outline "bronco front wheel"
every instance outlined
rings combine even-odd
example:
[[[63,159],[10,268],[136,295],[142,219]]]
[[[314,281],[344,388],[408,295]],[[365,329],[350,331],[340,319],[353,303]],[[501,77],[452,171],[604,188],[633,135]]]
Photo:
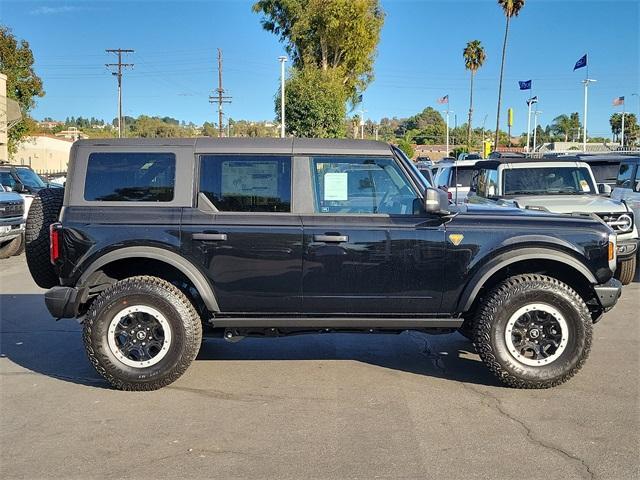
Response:
[[[95,368],[112,386],[124,390],[155,390],[172,383],[184,373],[197,354],[201,343],[202,333],[201,319],[189,299],[178,289],[170,283],[156,277],[138,276],[119,281],[102,293],[92,304],[85,319],[83,337],[88,357]]]
[[[483,361],[502,382],[510,386],[520,388],[547,388],[563,383],[573,376],[583,365],[589,353],[592,334],[592,320],[586,305],[580,296],[570,287],[556,279],[542,275],[530,274],[511,277],[499,285],[488,294],[475,319],[474,343]]]

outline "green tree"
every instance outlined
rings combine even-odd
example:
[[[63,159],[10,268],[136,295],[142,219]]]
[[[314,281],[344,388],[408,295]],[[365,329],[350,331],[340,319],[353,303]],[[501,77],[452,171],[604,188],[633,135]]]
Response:
[[[564,141],[567,142],[572,129],[572,122],[569,116],[565,114],[555,117],[551,126],[552,132],[557,135],[564,135]]]
[[[624,145],[633,145],[638,137],[638,131],[639,129],[636,116],[632,113],[625,113],[624,140]],[[611,115],[609,123],[610,123],[611,129],[617,141],[620,141],[622,130],[622,113],[615,113]]]
[[[398,148],[399,148],[406,154],[408,158],[412,159],[414,155],[415,151],[413,145],[409,139],[405,138],[402,138],[398,143]]]
[[[468,42],[463,52],[463,56],[466,69],[470,71],[470,99],[468,119],[467,130],[467,148],[469,152],[471,148],[472,112],[473,114],[473,87],[474,77],[478,69],[481,68],[486,58],[485,50],[479,40],[474,40],[469,42]]]
[[[293,68],[291,77],[286,81],[285,96],[285,106],[286,128],[288,132],[300,137],[337,138],[345,136],[345,126],[343,121],[346,115],[346,108],[343,93],[343,84],[341,78],[334,72],[311,67],[300,70]],[[277,120],[281,121],[279,108],[281,95],[277,94],[275,100]]]
[[[381,30],[384,20],[384,15],[378,0],[259,0],[253,6],[253,11],[262,15],[261,22],[264,29],[277,35],[285,47],[291,59],[294,71],[319,70],[325,75],[324,79],[332,83],[329,89],[344,103],[350,101],[352,105],[359,103],[361,94],[373,79],[373,66]],[[340,91],[334,87],[338,84],[342,85]]]
[[[499,136],[500,120],[501,102],[504,66],[505,62],[509,29],[511,18],[518,15],[520,11],[524,6],[526,0],[498,0],[498,3],[503,10],[506,20],[506,24],[503,45],[499,81],[499,85],[497,109],[495,137],[495,148],[499,147]]]
[[[202,129],[202,134],[203,136],[212,137],[217,137],[218,135],[218,130],[214,123],[208,122],[204,122]]]
[[[17,101],[23,114],[23,119],[8,131],[8,149],[10,154],[14,153],[20,141],[30,134],[35,128],[35,124],[28,115],[29,111],[35,106],[35,97],[41,97],[45,95],[42,82],[33,69],[34,58],[28,42],[24,40],[18,41],[9,28],[0,25],[0,72],[7,76],[7,97]]]

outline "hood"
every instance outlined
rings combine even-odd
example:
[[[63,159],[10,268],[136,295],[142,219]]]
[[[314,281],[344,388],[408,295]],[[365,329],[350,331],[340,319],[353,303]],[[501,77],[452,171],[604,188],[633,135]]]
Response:
[[[520,196],[508,197],[508,199],[517,202],[518,205],[523,208],[535,206],[543,207],[554,213],[572,213],[576,212],[585,213],[612,212],[623,212],[627,211],[626,206],[622,203],[603,196],[593,195],[530,195],[526,196]]]
[[[5,202],[15,202],[17,201],[22,202],[23,199],[22,196],[16,193],[12,192],[0,192],[0,203]]]
[[[519,235],[526,230],[557,230],[564,233],[571,229],[585,229],[593,232],[597,231],[603,234],[609,234],[614,232],[607,224],[597,217],[589,215],[569,215],[561,213],[547,212],[532,210],[527,210],[507,205],[465,204],[466,205],[450,206],[452,215],[451,220],[452,224],[467,224],[489,229],[509,230]]]

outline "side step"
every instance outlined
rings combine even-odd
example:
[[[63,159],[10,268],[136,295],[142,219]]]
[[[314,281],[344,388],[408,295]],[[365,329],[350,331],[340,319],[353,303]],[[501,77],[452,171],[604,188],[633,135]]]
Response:
[[[463,318],[410,318],[350,317],[233,317],[217,317],[212,319],[213,327],[272,328],[336,328],[383,329],[416,329],[439,328],[459,328],[463,322]]]

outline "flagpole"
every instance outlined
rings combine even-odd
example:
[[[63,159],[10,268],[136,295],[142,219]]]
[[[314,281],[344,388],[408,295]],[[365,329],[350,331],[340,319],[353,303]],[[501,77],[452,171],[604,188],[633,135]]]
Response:
[[[446,152],[445,156],[448,157],[449,155],[449,150],[450,146],[449,144],[450,140],[449,135],[449,115],[450,111],[448,106],[446,112],[445,110],[446,116]]]
[[[583,152],[586,152],[587,138],[587,131],[588,109],[588,87],[590,82],[596,82],[596,80],[587,78],[583,81],[584,87],[584,114],[583,137]]]
[[[621,147],[624,148],[624,138],[625,134],[624,130],[625,122],[625,104],[623,99],[622,107],[622,111],[621,130]]]
[[[528,116],[527,131],[527,135],[526,152],[529,153],[530,151],[530,142],[531,122],[531,98],[527,101],[528,107]]]

